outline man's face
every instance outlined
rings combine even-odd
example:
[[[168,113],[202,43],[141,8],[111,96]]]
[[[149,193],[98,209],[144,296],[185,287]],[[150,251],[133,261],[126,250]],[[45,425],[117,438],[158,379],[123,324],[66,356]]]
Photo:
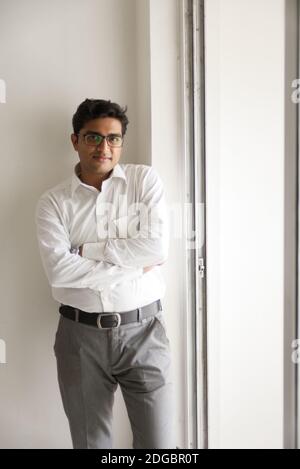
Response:
[[[101,134],[102,136],[115,135],[122,136],[122,124],[118,119],[110,117],[104,117],[91,120],[85,124],[84,128],[81,129],[79,135],[72,134],[71,138],[74,148],[78,153],[79,156],[81,169],[84,173],[97,176],[101,176],[101,180],[106,175],[110,173],[119,160],[122,152],[122,147],[114,147],[109,145],[106,139],[102,140],[101,144],[97,145],[87,145],[84,136],[87,134]]]

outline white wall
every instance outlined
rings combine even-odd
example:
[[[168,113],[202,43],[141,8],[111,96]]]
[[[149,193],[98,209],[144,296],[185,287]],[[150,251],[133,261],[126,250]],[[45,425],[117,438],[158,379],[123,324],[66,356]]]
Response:
[[[285,60],[285,0],[206,0],[206,13],[207,195],[207,244],[209,359],[209,436],[211,448],[281,448],[292,444],[292,433],[288,442],[284,437],[284,420],[287,409],[292,419],[292,403],[285,400],[284,388],[292,387],[293,379],[289,356],[283,354],[287,349],[285,332],[293,333],[284,320],[293,322],[295,313],[294,283],[285,286],[285,275],[293,281],[293,258],[288,265],[284,256],[285,243],[294,239],[291,230],[286,233],[285,228],[285,171],[292,175],[290,168],[295,166],[295,143],[286,144],[285,134],[287,121],[294,127],[289,136],[295,139],[295,110],[286,104],[289,97],[285,88],[285,67],[290,61],[288,79],[295,64],[295,40],[289,39],[291,60]],[[293,217],[294,199],[288,200],[289,216]],[[288,7],[295,8],[295,2],[287,1]],[[286,367],[289,371],[286,376],[290,381],[284,381]],[[292,185],[294,181],[290,177],[286,183]],[[294,188],[289,195],[294,197]]]
[[[6,104],[0,106],[1,125],[0,132],[3,165],[6,174],[1,185],[3,227],[1,232],[3,249],[1,277],[3,297],[0,319],[0,338],[5,340],[7,347],[7,364],[0,366],[1,381],[0,396],[0,448],[60,448],[71,447],[68,425],[63,411],[56,378],[55,358],[52,350],[58,319],[58,304],[53,300],[38,254],[34,222],[34,211],[38,197],[48,188],[69,176],[78,158],[70,143],[71,118],[78,104],[87,97],[100,97],[128,105],[129,125],[122,161],[152,164],[158,169],[165,183],[170,203],[178,200],[177,182],[180,176],[178,161],[173,167],[173,157],[176,153],[176,133],[179,129],[176,114],[176,81],[171,88],[166,74],[163,84],[165,109],[160,115],[161,90],[155,73],[165,73],[172,77],[176,61],[176,48],[173,44],[177,34],[177,3],[169,0],[164,3],[146,0],[54,0],[50,2],[46,0],[0,0],[0,79],[4,79],[7,86]],[[180,268],[170,261],[164,268],[167,281],[167,297],[164,304],[174,355],[174,370],[178,410],[178,445],[183,447],[183,403],[181,370],[184,358],[180,348],[180,323],[173,320],[183,313],[180,307]],[[114,408],[114,446],[118,448],[131,448],[132,435],[122,396],[118,388]],[[164,51],[160,50],[156,35],[158,25],[164,32]],[[171,244],[170,259],[177,259],[178,246]],[[172,149],[164,135],[169,131],[173,141]],[[158,52],[162,53],[161,62],[157,62]]]
[[[1,285],[0,338],[6,341],[7,365],[0,364],[0,448],[62,448],[71,446],[67,422],[64,415],[56,379],[55,357],[52,350],[58,319],[58,304],[53,300],[38,254],[34,222],[35,205],[40,194],[70,175],[78,158],[70,143],[71,118],[78,104],[87,97],[100,97],[112,99],[123,105],[128,104],[129,125],[125,152],[122,158],[124,162],[147,162],[139,148],[145,141],[135,144],[138,120],[146,110],[137,115],[137,78],[136,0],[51,0],[0,0],[0,78],[5,80],[7,87],[7,103],[0,105],[0,128],[2,179],[0,187],[2,220],[1,227],[2,264],[0,281]],[[114,411],[115,447],[131,447],[131,432],[121,394],[118,389]]]
[[[136,136],[139,150],[137,153],[137,163],[147,164],[151,165],[152,152],[151,137],[151,86],[150,65],[151,61],[150,54],[150,0],[135,0],[136,4],[136,43],[137,51],[136,76],[137,85],[136,94],[136,114],[137,118],[136,127]]]

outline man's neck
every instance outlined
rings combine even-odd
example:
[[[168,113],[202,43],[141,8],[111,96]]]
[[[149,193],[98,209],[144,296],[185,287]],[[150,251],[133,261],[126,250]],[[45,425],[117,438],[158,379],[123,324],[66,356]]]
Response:
[[[104,175],[97,175],[97,176],[89,174],[85,174],[83,171],[79,176],[79,177],[83,183],[94,187],[101,192],[102,184],[103,181],[109,178],[112,172],[112,169],[110,172]]]

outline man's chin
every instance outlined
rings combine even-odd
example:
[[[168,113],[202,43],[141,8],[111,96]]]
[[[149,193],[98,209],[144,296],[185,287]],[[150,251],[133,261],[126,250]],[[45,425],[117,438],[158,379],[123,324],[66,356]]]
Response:
[[[93,170],[99,173],[103,172],[105,173],[113,168],[113,165],[111,160],[101,161],[94,160],[92,165],[91,166]]]

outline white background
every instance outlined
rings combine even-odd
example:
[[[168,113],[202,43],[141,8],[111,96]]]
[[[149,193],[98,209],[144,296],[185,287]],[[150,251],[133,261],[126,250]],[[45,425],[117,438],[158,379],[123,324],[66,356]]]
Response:
[[[122,161],[151,164],[157,168],[165,184],[169,204],[182,203],[184,196],[182,188],[183,168],[181,137],[181,97],[178,0],[25,0],[0,0],[0,77],[7,83],[7,103],[0,105],[1,179],[1,288],[0,337],[7,343],[7,365],[0,364],[0,448],[71,448],[69,431],[58,391],[53,346],[58,319],[58,304],[53,300],[39,257],[35,235],[34,210],[39,195],[70,175],[78,158],[70,144],[71,118],[78,104],[87,97],[107,98],[127,106],[130,123]],[[292,332],[286,333],[287,319],[292,321],[295,310],[293,276],[286,286],[287,273],[291,275],[291,266],[286,263],[285,246],[293,243],[292,233],[286,233],[286,215],[287,161],[293,166],[295,158],[293,131],[289,148],[285,137],[294,124],[294,110],[287,107],[286,78],[287,59],[286,42],[286,5],[296,5],[289,0],[206,0],[206,49],[207,227],[209,438],[210,448],[284,447],[284,428],[292,418],[292,406],[286,398],[286,390],[291,388],[293,372],[286,357]],[[173,351],[176,394],[178,447],[188,447],[185,402],[185,339],[183,335],[185,292],[182,240],[171,240],[169,261],[164,267],[169,292],[163,302]],[[131,448],[131,431],[121,395],[118,389],[114,411],[114,447]]]
[[[1,242],[2,247],[0,337],[6,341],[7,365],[0,365],[1,384],[0,389],[0,448],[63,448],[71,446],[68,425],[63,411],[56,378],[55,358],[52,350],[58,319],[58,305],[53,299],[41,265],[35,236],[34,213],[36,202],[41,193],[69,176],[78,158],[70,143],[71,119],[79,103],[87,97],[110,99],[128,107],[129,124],[122,161],[151,164],[150,41],[149,2],[140,0],[88,0],[83,2],[78,0],[0,0],[0,77],[5,80],[7,87],[6,104],[0,105],[0,129],[2,176],[0,188],[2,217]],[[132,439],[130,426],[121,394],[118,388],[114,410],[114,447],[130,448]],[[170,266],[164,267],[168,278],[168,268],[172,275],[169,291],[164,306],[168,323],[178,316],[179,304],[177,300],[179,293],[172,291],[179,284],[174,266],[174,251],[171,247]],[[170,330],[171,340],[174,344],[176,389],[180,400],[182,355],[179,344],[180,325],[175,321]],[[153,164],[158,163],[158,155],[164,142],[167,146],[169,159],[165,159],[162,177],[167,186],[169,177],[172,187],[177,185],[177,176],[173,178],[168,166],[176,153],[176,142],[170,146],[168,137],[160,141],[160,148],[153,148]],[[178,401],[178,446],[183,446],[183,418]],[[173,125],[171,118],[163,129]],[[168,190],[170,199],[175,195]]]

